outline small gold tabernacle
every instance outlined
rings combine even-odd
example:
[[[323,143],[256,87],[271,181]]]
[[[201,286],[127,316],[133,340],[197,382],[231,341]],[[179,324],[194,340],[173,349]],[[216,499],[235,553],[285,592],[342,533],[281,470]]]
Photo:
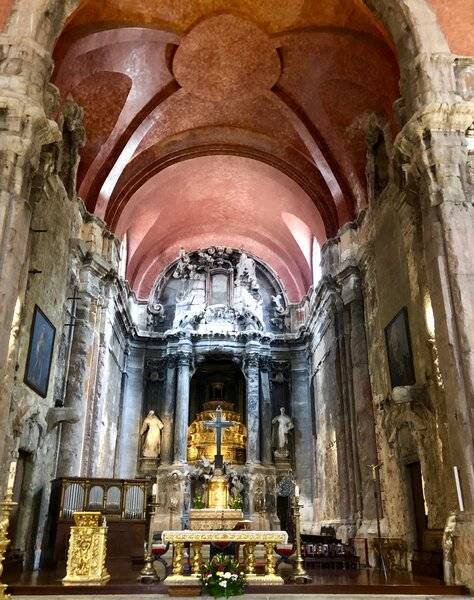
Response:
[[[227,509],[228,505],[228,482],[226,477],[220,472],[216,471],[209,482],[208,487],[208,508],[213,509]]]
[[[62,581],[63,585],[96,585],[105,583],[111,578],[105,567],[106,551],[106,539],[107,527],[99,524],[101,512],[75,512],[73,515],[75,523],[71,528],[69,543],[67,563],[67,572]]]

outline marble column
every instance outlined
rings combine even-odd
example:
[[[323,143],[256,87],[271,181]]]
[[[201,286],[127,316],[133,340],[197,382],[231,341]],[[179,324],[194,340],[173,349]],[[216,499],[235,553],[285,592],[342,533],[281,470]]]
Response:
[[[313,520],[313,500],[315,496],[314,482],[315,460],[313,426],[313,421],[311,408],[310,377],[309,359],[306,355],[306,350],[297,350],[291,358],[291,415],[294,422],[295,456],[295,471],[296,481],[300,487],[300,493],[303,504],[302,521],[309,525]]]
[[[123,395],[122,411],[118,443],[118,456],[116,476],[120,478],[134,478],[137,474],[137,458],[139,454],[139,434],[141,423],[143,400],[143,380],[145,353],[143,349],[131,347],[127,360],[126,380]]]
[[[175,356],[167,356],[167,361],[165,391],[163,409],[161,417],[163,423],[161,453],[161,464],[168,464],[172,462],[173,432],[174,412],[176,393],[176,369],[177,361]]]
[[[271,396],[269,374],[269,360],[266,356],[261,362],[260,374],[261,396],[261,421],[262,445],[261,449],[262,453],[262,462],[267,465],[272,464],[272,448],[271,444],[272,438],[272,415]]]
[[[246,462],[249,464],[260,463],[259,416],[259,357],[257,352],[252,348],[251,352],[247,353],[245,360],[245,368],[247,383],[247,451]]]
[[[187,439],[189,415],[190,372],[190,368],[192,357],[192,348],[190,342],[188,346],[180,345],[178,352],[178,369],[177,380],[176,405],[174,435],[174,463],[187,463]]]

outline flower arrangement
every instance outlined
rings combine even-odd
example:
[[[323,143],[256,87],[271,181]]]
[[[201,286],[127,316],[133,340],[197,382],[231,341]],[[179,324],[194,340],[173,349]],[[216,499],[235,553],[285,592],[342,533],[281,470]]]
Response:
[[[243,504],[241,496],[230,497],[228,504],[229,508],[238,510],[243,508]]]
[[[197,494],[193,497],[192,502],[192,508],[195,509],[201,509],[205,508],[205,503],[202,496]]]
[[[245,578],[244,574],[240,569],[239,564],[230,557],[222,554],[216,554],[208,563],[204,564],[201,570],[200,578],[205,592],[215,598],[222,597],[227,597],[244,594]]]

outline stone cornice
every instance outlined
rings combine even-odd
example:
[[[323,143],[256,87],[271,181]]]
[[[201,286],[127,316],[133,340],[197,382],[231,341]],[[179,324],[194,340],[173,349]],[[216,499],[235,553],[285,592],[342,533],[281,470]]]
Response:
[[[455,104],[441,103],[429,105],[416,112],[399,133],[395,141],[394,146],[395,151],[406,157],[412,158],[418,153],[420,145],[427,131],[437,131],[457,133],[465,133],[474,120],[474,102],[460,102]]]

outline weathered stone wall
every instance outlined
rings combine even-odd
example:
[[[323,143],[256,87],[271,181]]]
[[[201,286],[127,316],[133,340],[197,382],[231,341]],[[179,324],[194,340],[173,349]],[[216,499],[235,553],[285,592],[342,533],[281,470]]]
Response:
[[[343,263],[335,259],[341,249],[331,241],[325,248],[323,254],[323,279],[311,301],[312,308],[309,326],[311,334],[309,344],[311,348],[316,436],[316,493],[314,510],[317,517],[313,529],[319,531],[320,526],[330,524],[336,527],[344,538],[355,535],[356,530],[374,520],[375,512],[371,474],[368,465],[377,463],[372,397],[369,377],[367,348],[360,272],[351,259]]]
[[[68,198],[57,173],[52,173],[45,181],[43,193],[39,195],[34,205],[30,235],[29,270],[18,338],[18,355],[10,416],[10,447],[28,453],[31,465],[24,478],[21,494],[22,498],[18,530],[13,547],[30,550],[30,560],[34,557],[32,551],[39,551],[36,538],[41,539],[48,504],[50,481],[54,476],[57,445],[58,428],[53,426],[52,409],[56,401],[60,401],[60,386],[55,386],[55,380],[60,378],[65,365],[59,353],[64,324],[70,320],[69,315],[70,303],[67,299],[72,289],[69,270],[71,238],[76,237],[80,229],[81,216],[78,203]],[[43,399],[23,382],[25,371],[33,314],[35,304],[43,310],[56,329],[56,336],[47,396]],[[45,230],[37,233],[33,230]]]

